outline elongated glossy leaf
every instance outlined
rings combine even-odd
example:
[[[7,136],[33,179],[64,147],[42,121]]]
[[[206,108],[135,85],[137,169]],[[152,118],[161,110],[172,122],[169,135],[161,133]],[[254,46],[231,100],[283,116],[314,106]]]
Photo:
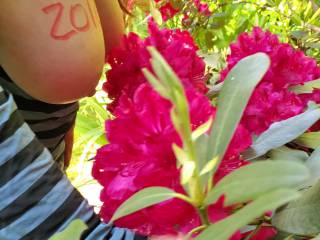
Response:
[[[239,123],[245,108],[251,96],[254,89],[263,77],[270,66],[270,59],[265,53],[258,53],[243,59],[231,70],[224,82],[218,101],[218,109],[217,113],[210,136],[207,154],[207,162],[218,156],[218,163],[214,170],[218,167],[220,161],[224,155],[226,150]]]
[[[285,208],[279,209],[279,211],[273,216],[272,223],[278,228],[282,231],[298,235],[306,235],[310,236],[314,235],[319,234],[320,230],[320,181],[315,186],[303,192],[302,197],[295,201],[288,204]]]
[[[320,234],[318,235],[314,238],[311,240],[320,240]]]
[[[298,85],[291,88],[289,89],[292,91],[296,93],[297,94],[312,93],[314,89],[320,89],[320,79],[316,79],[318,80],[315,80],[307,82],[303,85]]]
[[[309,181],[302,186],[305,187],[312,186],[319,181],[320,177],[320,148],[317,148],[307,160],[306,162],[306,166],[309,168],[311,175],[311,177]]]
[[[170,199],[178,196],[179,194],[170,189],[162,187],[151,187],[142,190],[132,196],[120,206],[114,214],[111,220],[111,222],[113,222],[118,219],[125,216],[140,210],[144,208],[149,207],[156,204]]]
[[[86,224],[81,220],[79,219],[77,220],[75,220],[72,222],[70,224],[65,230],[59,233],[58,233],[49,239],[50,240],[79,240],[82,234],[87,228]]]
[[[260,135],[248,151],[244,152],[243,157],[248,160],[261,156],[268,152],[269,150],[277,148],[287,143],[292,141],[297,138],[310,128],[314,123],[320,119],[320,109],[312,109],[314,110],[309,110],[299,115],[280,122],[275,123],[270,126],[270,128]]]
[[[285,146],[282,146],[282,147],[271,150],[268,154],[271,160],[288,160],[293,161],[306,162],[309,157],[308,153],[305,152],[305,151],[293,149],[290,148]]]
[[[197,164],[198,169],[199,169],[201,173],[207,163],[206,158],[206,154],[208,145],[209,137],[207,134],[202,135],[197,139],[196,138],[195,145]],[[207,183],[209,178],[209,173],[204,174],[200,175],[201,183],[202,186],[206,186]]]
[[[225,195],[225,200],[227,205],[253,200],[268,192],[281,188],[295,188],[297,189],[310,178],[310,172],[302,163],[290,161],[261,161],[243,167],[231,173],[221,180],[209,193],[205,200],[206,206],[216,201],[221,195]]]
[[[300,196],[298,192],[294,190],[290,189],[280,189],[267,193],[259,198],[229,217],[209,227],[198,236],[195,240],[207,240],[211,239],[228,240],[235,232],[249,223],[249,222],[262,215],[267,211],[273,210],[293,200],[298,198]]]
[[[201,125],[192,132],[192,137],[193,141],[196,141],[199,137],[207,132],[210,128],[212,124],[213,120],[211,117],[208,121]]]
[[[305,133],[301,136],[295,141],[296,143],[302,145],[302,146],[310,148],[315,149],[319,147],[320,147],[320,132],[307,132],[309,133]]]

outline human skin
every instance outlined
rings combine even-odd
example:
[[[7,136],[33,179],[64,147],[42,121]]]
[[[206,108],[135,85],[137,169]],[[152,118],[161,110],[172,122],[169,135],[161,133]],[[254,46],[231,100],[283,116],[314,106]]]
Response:
[[[0,13],[0,64],[14,81],[19,86],[36,99],[46,102],[58,104],[68,103],[93,94],[96,86],[100,78],[105,60],[105,52],[117,43],[122,35],[123,29],[121,10],[116,0],[60,0],[52,0],[32,1],[18,0],[14,1],[8,0],[1,0],[0,9],[4,9]],[[98,13],[96,2],[99,9]]]

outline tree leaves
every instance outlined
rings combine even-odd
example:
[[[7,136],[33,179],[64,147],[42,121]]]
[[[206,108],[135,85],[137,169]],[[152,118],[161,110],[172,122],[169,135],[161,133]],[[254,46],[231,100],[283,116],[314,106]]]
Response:
[[[79,219],[77,220],[75,220],[72,222],[70,224],[65,230],[59,233],[58,233],[49,239],[50,240],[79,240],[82,234],[87,228],[86,224],[81,220]]]
[[[125,216],[140,210],[151,206],[164,201],[177,197],[181,199],[186,200],[188,201],[186,196],[179,194],[168,188],[160,187],[149,187],[151,188],[146,188],[140,191],[129,198],[117,209],[112,218],[110,221],[113,222],[118,219]]]
[[[243,153],[243,157],[248,160],[256,158],[263,155],[269,151],[269,150],[277,148],[295,139],[301,135],[315,123],[320,117],[320,109],[311,109],[301,114],[283,121],[277,122],[271,125],[270,128],[263,133],[259,136],[248,150]]]
[[[319,147],[320,147],[320,132],[308,132],[306,133],[305,133],[295,140],[296,143],[305,147],[315,149]]]
[[[247,224],[251,221],[260,216],[266,212],[277,208],[299,197],[299,193],[297,191],[288,189],[279,189],[260,196],[259,198],[229,217],[215,224],[210,226],[199,235],[195,240],[205,240],[212,239],[227,240],[239,229]]]
[[[307,236],[312,236],[317,235],[320,231],[320,181],[315,186],[303,192],[302,197],[295,201],[290,203],[286,207],[279,209],[273,217],[272,220],[273,225],[274,225],[282,231],[298,235]]]
[[[301,185],[309,179],[310,175],[309,170],[302,163],[290,161],[261,161],[243,167],[231,173],[222,179],[213,189],[208,195],[204,203],[208,205],[216,201],[220,196],[225,195],[225,203],[228,205],[253,200],[268,192],[281,188],[294,188],[298,189]]]
[[[256,54],[242,59],[230,72],[224,82],[218,101],[218,109],[214,123],[212,128],[208,145],[207,156],[207,160],[208,162],[218,157],[217,163],[213,171],[218,167],[220,162],[224,155],[226,150],[239,123],[245,108],[254,89],[263,77],[270,65],[270,59],[265,53],[258,53]]]

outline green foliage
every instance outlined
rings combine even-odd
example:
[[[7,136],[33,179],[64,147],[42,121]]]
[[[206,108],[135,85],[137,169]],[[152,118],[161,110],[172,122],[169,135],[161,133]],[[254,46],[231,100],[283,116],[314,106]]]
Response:
[[[308,148],[315,149],[319,147],[320,147],[320,132],[308,132],[306,133],[305,133],[298,138],[297,138],[295,142],[300,145]]]
[[[77,115],[74,133],[75,135],[71,164],[67,171],[69,177],[75,186],[82,186],[92,182],[91,171],[92,160],[90,161],[95,155],[97,149],[107,143],[104,126],[106,120],[112,118],[106,109],[106,105],[109,101],[104,93],[99,86],[95,96],[81,100],[80,104],[80,108]],[[106,80],[103,77],[101,83]]]
[[[273,160],[254,163],[232,173],[215,185],[211,180],[215,170],[217,169],[253,90],[265,73],[270,63],[266,55],[258,54],[244,59],[231,71],[224,84],[215,85],[220,71],[225,65],[225,58],[229,51],[228,47],[242,31],[251,31],[255,25],[279,35],[281,40],[290,43],[320,61],[320,0],[208,0],[212,16],[201,15],[189,1],[169,0],[172,4],[182,9],[178,15],[166,22],[161,21],[157,8],[163,4],[164,0],[155,5],[153,1],[140,0],[141,5],[133,10],[134,18],[127,16],[127,32],[135,32],[143,37],[147,37],[147,10],[164,27],[185,29],[191,33],[200,49],[199,54],[206,60],[208,73],[211,77],[209,84],[214,85],[209,94],[212,98],[218,97],[218,113],[210,135],[205,134],[213,124],[211,120],[192,133],[190,126],[190,119],[184,91],[179,81],[171,69],[155,50],[151,50],[153,73],[143,70],[146,76],[153,87],[164,97],[171,101],[174,106],[171,115],[175,127],[183,141],[183,147],[173,146],[178,163],[182,170],[182,179],[187,195],[178,194],[169,189],[157,187],[146,189],[134,195],[120,207],[113,217],[113,220],[160,202],[176,197],[185,200],[199,210],[204,230],[197,239],[228,239],[235,231],[261,216],[268,210],[279,209],[272,222],[281,230],[275,239],[303,239],[299,235],[314,237],[319,233],[319,200],[320,154],[318,149],[309,156],[310,151],[304,151],[305,147],[315,149],[320,147],[320,132],[305,132],[319,117],[319,109],[315,108],[293,118],[274,124],[254,142],[250,150],[244,154],[244,158],[257,160],[257,157]],[[69,171],[69,175],[76,185],[86,184],[90,179],[90,159],[94,156],[96,149],[107,142],[104,133],[104,122],[111,117],[104,107],[109,100],[98,95],[93,98],[82,101],[75,128],[76,138],[74,153],[74,163]],[[226,204],[252,201],[218,224],[210,225],[206,212],[208,204],[218,199],[223,193],[226,197]],[[293,88],[292,92],[307,93],[319,87],[319,79],[307,84]],[[302,193],[303,197],[298,199],[298,189],[314,186]],[[182,22],[183,14],[187,14],[190,18],[188,22]],[[297,145],[303,147],[299,150],[290,148]]]
[[[212,170],[210,176],[209,191],[211,188],[211,179],[225,153],[235,131],[241,119],[242,115],[254,89],[263,77],[270,66],[270,60],[268,56],[261,53],[259,53],[243,59],[231,70],[226,79],[219,95],[218,104],[218,109],[215,120],[213,125],[208,143],[207,156],[206,160],[211,161],[216,158],[217,163],[214,165],[213,172]]]
[[[184,24],[177,20],[182,17],[180,14],[165,24],[171,27],[176,27],[183,28],[191,32],[202,50],[213,51],[227,49],[230,43],[235,40],[239,33],[250,30],[256,25],[280,35],[283,40],[291,43],[303,50],[312,56],[319,58],[319,35],[320,31],[319,26],[320,25],[319,18],[319,6],[315,1],[301,0],[270,0],[266,1],[262,0],[238,0],[226,1],[222,0],[208,1],[212,15],[207,17],[199,15],[196,9],[188,4],[184,3],[182,14],[188,14],[190,17],[188,24]]]
[[[278,210],[274,217],[272,222],[276,227],[285,232],[288,232],[297,235],[310,237],[315,236],[320,232],[320,204],[319,206],[320,198],[320,182],[309,189],[304,191],[301,198],[295,201],[290,203],[284,208]]]
[[[280,147],[296,139],[312,126],[316,122],[320,119],[320,109],[311,109],[301,114],[283,121],[277,122],[271,125],[270,128],[260,135],[254,142],[250,148],[243,155],[245,159],[251,159],[259,157],[265,154],[272,149]]]
[[[73,220],[75,221],[71,222],[69,226],[63,231],[59,233],[58,233],[49,239],[50,240],[79,240],[81,236],[81,235],[87,228],[86,224],[81,220]]]
[[[273,149],[267,154],[268,156],[271,160],[277,160],[290,159],[290,161],[295,161],[306,162],[309,157],[308,153],[307,153],[304,151],[290,148],[286,146],[281,146],[281,147]]]
[[[212,239],[227,240],[234,232],[262,215],[267,211],[275,209],[299,197],[298,189],[311,179],[311,171],[304,163],[295,161],[266,161],[254,163],[236,170],[224,178],[213,187],[210,181],[206,182],[202,180],[202,172],[199,166],[201,164],[208,168],[205,173],[213,171],[218,165],[241,118],[244,109],[253,90],[268,69],[270,61],[264,54],[258,54],[248,57],[237,64],[226,79],[219,96],[218,111],[211,133],[207,139],[198,132],[192,135],[190,127],[190,118],[187,105],[187,100],[182,86],[172,70],[163,58],[155,49],[151,47],[152,63],[154,74],[144,68],[144,73],[152,86],[164,97],[173,103],[171,114],[172,121],[183,142],[183,147],[174,146],[174,151],[183,171],[188,171],[188,180],[187,195],[178,194],[169,189],[156,187],[144,189],[134,195],[121,205],[112,218],[114,220],[142,209],[175,197],[182,199],[197,208],[201,218],[204,231],[195,239]],[[223,195],[226,197],[225,201],[227,205],[244,202],[251,202],[227,218],[215,224],[209,224],[207,206]],[[196,151],[197,142],[202,139],[202,143],[207,146],[201,150],[214,149],[209,151],[209,157],[213,156],[209,162],[196,159],[200,156],[206,156]],[[209,128],[207,123],[199,129],[201,133],[205,133],[205,129]],[[244,76],[252,81],[243,81]],[[182,177],[181,182],[186,183]],[[196,134],[196,138],[191,136]],[[213,141],[209,141],[212,137]]]
[[[300,185],[310,179],[310,173],[307,167],[302,163],[289,161],[261,161],[243,167],[231,173],[222,179],[213,189],[208,195],[205,201],[206,205],[216,202],[221,195],[225,195],[225,204],[228,205],[254,200],[262,195],[280,188],[299,188]]]
[[[187,197],[177,193],[170,189],[162,187],[149,187],[151,188],[146,188],[135,194],[126,200],[117,210],[114,214],[111,220],[111,222],[113,222],[118,219],[122,217],[130,214],[142,209],[156,204],[176,197],[185,200],[189,201]]]
[[[254,201],[234,214],[227,218],[217,223],[210,226],[197,237],[196,240],[205,240],[212,239],[227,240],[239,229],[250,223],[254,219],[262,215],[267,211],[271,209],[275,209],[291,201],[296,199],[300,196],[298,192],[290,189],[279,189],[262,195]]]

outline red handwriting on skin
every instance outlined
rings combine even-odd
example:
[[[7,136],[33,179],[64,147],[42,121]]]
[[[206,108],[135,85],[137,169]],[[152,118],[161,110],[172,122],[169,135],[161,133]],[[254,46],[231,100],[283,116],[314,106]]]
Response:
[[[59,2],[58,3],[52,4],[43,8],[42,11],[47,14],[54,12],[56,15],[50,33],[51,37],[57,40],[68,40],[77,34],[81,32],[87,32],[90,28],[90,22],[87,10],[83,5],[79,4],[75,4],[71,6],[68,13],[69,15],[70,26],[70,30],[66,32],[62,33],[61,28],[60,27],[62,23],[62,19],[64,15],[65,9],[64,5]],[[92,9],[88,0],[87,0],[88,8],[93,22],[95,26],[97,26],[95,20]],[[85,16],[85,23],[79,23],[78,21],[78,16]]]
[[[74,29],[75,29],[81,32],[85,32],[89,30],[90,28],[90,24],[89,20],[88,15],[84,7],[80,4],[76,4],[72,6],[71,5],[70,12],[70,17],[71,23]],[[84,15],[86,19],[86,23],[85,24],[81,26],[77,25],[76,16],[76,15],[81,12],[82,12],[83,16]]]
[[[76,34],[76,32],[75,30],[71,30],[66,33],[62,34],[59,34],[59,27],[61,24],[61,20],[63,15],[64,7],[62,3],[54,3],[56,4],[49,5],[42,9],[46,14],[48,14],[54,11],[55,13],[56,11],[56,17],[52,26],[50,34],[52,38],[56,39],[57,40],[67,40],[71,38],[72,36]]]

